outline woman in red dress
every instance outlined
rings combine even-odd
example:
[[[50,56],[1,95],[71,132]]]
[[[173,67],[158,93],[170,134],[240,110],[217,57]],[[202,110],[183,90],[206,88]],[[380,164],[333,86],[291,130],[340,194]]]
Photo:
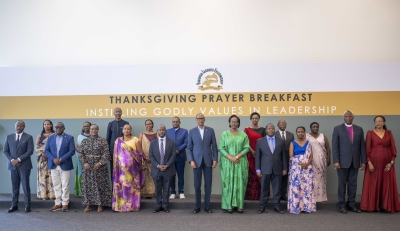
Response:
[[[250,150],[247,154],[247,158],[249,163],[249,167],[248,180],[245,197],[245,200],[260,200],[260,193],[261,189],[260,182],[260,178],[257,176],[255,166],[255,154],[256,144],[258,139],[263,137],[266,135],[265,128],[258,125],[260,118],[260,114],[254,111],[250,116],[250,120],[252,121],[252,125],[248,127],[244,130],[248,137],[250,145]]]
[[[392,213],[400,211],[400,205],[398,195],[394,162],[396,157],[396,150],[395,141],[391,131],[387,129],[385,123],[386,121],[384,116],[379,115],[374,118],[375,125],[375,129],[367,132],[366,141],[366,147],[368,166],[368,170],[365,172],[360,209],[369,212],[384,210],[387,212]]]

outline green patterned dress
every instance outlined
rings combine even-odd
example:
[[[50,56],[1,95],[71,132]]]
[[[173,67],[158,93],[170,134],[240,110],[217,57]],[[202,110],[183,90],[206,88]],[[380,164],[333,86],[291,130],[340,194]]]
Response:
[[[220,140],[219,151],[221,153],[220,164],[221,175],[222,185],[222,203],[221,207],[226,210],[230,210],[234,207],[238,208],[243,209],[244,205],[244,200],[248,179],[248,171],[249,167],[248,162],[246,155],[250,148],[249,143],[248,136],[243,131],[239,131],[235,137],[229,130],[222,133]],[[239,153],[243,153],[243,157],[239,159],[239,163],[237,164],[232,163],[226,156],[228,154],[235,156],[239,154]]]

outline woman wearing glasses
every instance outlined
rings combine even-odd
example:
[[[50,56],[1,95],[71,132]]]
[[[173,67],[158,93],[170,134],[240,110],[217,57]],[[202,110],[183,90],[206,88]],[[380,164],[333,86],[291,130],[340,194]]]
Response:
[[[235,115],[231,115],[228,120],[230,129],[222,133],[220,140],[219,151],[221,154],[220,166],[222,185],[222,209],[232,214],[234,208],[237,208],[237,213],[243,213],[244,201],[248,179],[249,164],[247,158],[247,153],[250,149],[249,140],[246,133],[238,129],[240,126],[240,119]]]
[[[388,130],[385,124],[386,121],[384,116],[379,115],[374,118],[375,128],[367,132],[366,139],[366,148],[368,167],[365,172],[360,209],[366,211],[370,212],[383,210],[387,212],[392,213],[400,211],[400,206],[398,197],[398,193],[394,163],[397,154],[395,142],[392,132]]]

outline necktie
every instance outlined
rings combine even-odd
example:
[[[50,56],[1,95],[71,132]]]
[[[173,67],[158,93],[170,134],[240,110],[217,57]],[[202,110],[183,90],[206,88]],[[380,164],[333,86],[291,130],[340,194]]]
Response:
[[[18,133],[17,138],[16,143],[15,141],[17,148],[20,141],[20,135]]]
[[[163,139],[160,139],[161,144],[160,149],[160,164],[163,165],[164,163],[165,152],[164,149]]]
[[[284,130],[283,132],[282,130],[282,139],[285,140]]]
[[[272,155],[274,151],[273,143],[273,139],[271,138],[269,138],[269,145]]]

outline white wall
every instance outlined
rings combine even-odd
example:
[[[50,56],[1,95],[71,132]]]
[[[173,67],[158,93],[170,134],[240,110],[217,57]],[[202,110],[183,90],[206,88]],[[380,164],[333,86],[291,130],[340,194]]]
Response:
[[[25,66],[70,66],[158,64],[236,64],[282,62],[400,62],[400,1],[396,0],[233,0],[193,0],[189,1],[171,0],[123,0],[101,1],[75,0],[64,1],[42,0],[0,0],[0,67]]]

